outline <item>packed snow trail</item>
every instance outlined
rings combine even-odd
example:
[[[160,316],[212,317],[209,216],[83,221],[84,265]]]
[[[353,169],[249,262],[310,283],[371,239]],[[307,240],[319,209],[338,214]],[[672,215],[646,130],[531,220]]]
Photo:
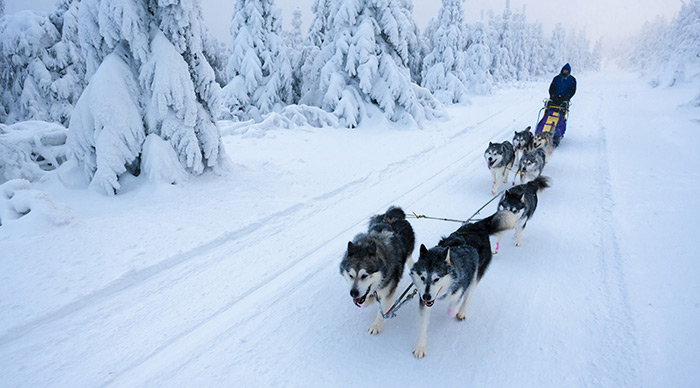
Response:
[[[337,267],[347,241],[364,229],[369,216],[393,204],[424,214],[464,218],[489,199],[490,178],[481,155],[488,141],[510,140],[513,131],[532,124],[547,85],[537,84],[526,90],[474,100],[482,118],[426,129],[434,139],[422,145],[396,144],[411,149],[405,158],[374,166],[359,175],[350,170],[346,181],[302,201],[263,208],[256,222],[220,224],[220,237],[105,283],[93,292],[60,304],[49,313],[30,312],[14,318],[0,339],[0,375],[7,386],[224,386],[328,386],[446,384],[495,386],[661,386],[670,381],[681,387],[700,384],[699,375],[688,366],[700,348],[690,325],[699,320],[697,292],[688,297],[686,288],[698,274],[697,266],[680,252],[683,241],[692,240],[692,220],[681,226],[676,216],[700,209],[697,199],[654,216],[661,224],[655,227],[638,207],[639,177],[652,170],[653,189],[645,185],[644,198],[661,209],[657,196],[670,186],[681,192],[697,185],[675,181],[697,182],[698,157],[686,156],[686,169],[670,175],[671,163],[657,164],[636,152],[658,145],[658,137],[641,123],[652,121],[669,125],[678,138],[687,137],[693,129],[683,112],[667,119],[683,99],[672,94],[653,110],[645,99],[665,91],[650,91],[629,75],[578,76],[587,84],[576,97],[566,137],[543,173],[553,179],[553,187],[541,194],[538,210],[526,229],[522,247],[513,247],[511,235],[503,239],[501,251],[474,293],[466,322],[447,318],[445,304],[436,303],[428,332],[428,357],[417,362],[411,354],[416,332],[416,303],[408,303],[377,337],[365,333],[375,314],[375,307],[359,310],[352,303]],[[431,246],[458,224],[412,219],[418,242]],[[651,244],[658,228],[675,231],[664,235],[665,245]],[[677,352],[687,357],[674,364],[665,355]],[[371,160],[373,154],[358,148],[356,154]],[[681,261],[677,269],[662,265],[669,260]],[[676,147],[690,147],[689,143],[668,139]],[[671,282],[677,275],[687,279],[681,286]],[[634,149],[627,149],[628,136],[634,136]],[[397,130],[391,136],[414,136]],[[612,91],[631,90],[629,97]],[[667,307],[650,309],[647,302]],[[677,318],[664,317],[669,308]],[[664,253],[670,245],[677,255]],[[674,303],[681,290],[686,296]],[[406,275],[399,288],[409,284]],[[677,150],[667,158],[679,158]],[[424,141],[425,131],[415,136]],[[300,132],[285,136],[307,136]]]

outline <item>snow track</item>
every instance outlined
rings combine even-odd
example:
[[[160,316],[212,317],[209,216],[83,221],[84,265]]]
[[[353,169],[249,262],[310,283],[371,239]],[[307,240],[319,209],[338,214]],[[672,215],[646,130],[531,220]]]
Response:
[[[475,293],[465,322],[446,317],[447,305],[436,303],[428,332],[428,358],[418,361],[411,356],[417,319],[415,304],[407,304],[378,337],[365,333],[375,314],[375,306],[360,310],[353,306],[337,267],[347,241],[364,229],[369,215],[383,211],[392,203],[423,214],[465,218],[490,198],[490,179],[482,157],[486,143],[512,138],[512,131],[533,124],[542,85],[509,94],[474,100],[485,108],[470,121],[442,123],[426,144],[415,145],[402,157],[330,185],[311,197],[274,208],[215,237],[118,278],[43,315],[20,321],[0,336],[0,375],[7,386],[372,386],[424,384],[498,386],[644,386],[645,346],[639,341],[635,294],[630,294],[629,261],[622,253],[619,225],[629,221],[620,217],[609,157],[607,106],[619,104],[613,97],[601,101],[608,79],[599,75],[577,94],[567,136],[544,171],[554,185],[541,194],[538,210],[524,232],[523,247],[515,248],[509,234]],[[454,231],[458,224],[412,219],[419,244],[434,245],[440,236]],[[487,216],[496,208],[494,203],[481,213]],[[399,287],[407,286],[406,275]]]

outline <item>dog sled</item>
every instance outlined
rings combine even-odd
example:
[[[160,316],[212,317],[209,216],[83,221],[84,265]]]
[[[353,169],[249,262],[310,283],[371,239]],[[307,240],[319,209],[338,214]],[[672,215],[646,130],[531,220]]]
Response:
[[[564,102],[560,104],[555,104],[551,99],[544,99],[544,108],[541,108],[538,114],[538,122],[535,134],[542,132],[552,132],[555,138],[559,139],[565,134],[569,107],[569,102]],[[544,115],[541,114],[544,110]]]

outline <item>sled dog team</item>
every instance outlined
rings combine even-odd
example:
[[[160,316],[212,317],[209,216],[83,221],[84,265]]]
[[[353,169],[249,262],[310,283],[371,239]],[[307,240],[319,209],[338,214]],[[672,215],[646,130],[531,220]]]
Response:
[[[496,213],[482,220],[464,224],[451,234],[443,238],[432,249],[420,244],[418,260],[414,263],[412,256],[415,244],[415,236],[402,208],[392,206],[384,214],[371,216],[367,232],[358,234],[349,242],[340,266],[340,273],[347,281],[354,304],[361,308],[379,302],[381,310],[368,330],[370,334],[380,334],[384,326],[383,312],[387,312],[394,302],[396,290],[406,265],[419,297],[419,318],[417,339],[412,354],[419,359],[426,355],[428,322],[431,308],[436,300],[446,298],[449,302],[448,315],[461,321],[465,319],[472,292],[488,268],[493,254],[498,253],[501,237],[508,230],[515,229],[515,246],[521,245],[523,230],[536,209],[538,193],[550,186],[550,179],[540,174],[553,149],[551,136],[537,134],[533,136],[529,128],[515,134],[512,145],[508,140],[502,143],[490,143],[484,155],[493,179],[492,193],[496,194],[500,182],[507,182],[509,170],[519,158],[519,168],[522,183],[507,190],[500,199]],[[491,247],[490,235],[494,237],[495,247]]]

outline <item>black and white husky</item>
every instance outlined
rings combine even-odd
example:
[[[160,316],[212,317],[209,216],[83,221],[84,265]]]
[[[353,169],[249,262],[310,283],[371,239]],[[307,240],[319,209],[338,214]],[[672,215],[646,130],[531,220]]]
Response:
[[[501,182],[505,183],[508,179],[509,169],[511,169],[514,163],[515,157],[513,146],[508,140],[502,143],[494,143],[490,142],[488,147],[484,153],[484,158],[486,159],[487,165],[491,173],[493,183],[492,190],[492,194],[497,193]]]
[[[494,217],[501,224],[505,226],[503,231],[496,233],[495,245],[493,253],[497,253],[500,248],[500,241],[506,229],[515,228],[515,246],[521,245],[523,231],[527,223],[534,213],[538,203],[538,199],[537,195],[543,190],[551,185],[551,181],[548,177],[540,176],[525,184],[515,186],[507,190],[499,201],[497,212]]]
[[[450,302],[448,314],[460,320],[465,320],[467,309],[473,290],[489,266],[492,256],[489,236],[507,230],[509,226],[502,223],[493,215],[483,220],[475,223],[464,224],[457,231],[442,239],[435,248],[427,249],[424,245],[420,245],[420,256],[411,269],[411,277],[419,296],[419,323],[417,339],[413,352],[414,356],[420,359],[426,355],[427,337],[427,329],[429,321],[430,309],[438,298],[447,297]]]
[[[515,155],[515,165],[518,165],[523,155],[533,149],[533,134],[530,132],[532,127],[528,126],[525,130],[521,131],[514,131],[513,144]]]
[[[357,235],[352,241],[348,242],[347,250],[340,264],[340,273],[347,281],[350,288],[350,296],[358,307],[368,306],[378,299],[384,312],[388,311],[392,304],[397,286],[402,276],[405,263],[410,258],[414,248],[415,236],[412,227],[406,219],[404,211],[397,207],[390,207],[385,214],[373,216],[370,220],[368,231]],[[368,330],[370,334],[378,334],[382,332],[384,324],[381,312],[378,312],[376,319]]]
[[[545,159],[546,157],[544,149],[539,148],[533,151],[525,153],[520,160],[519,169],[521,183],[526,183],[531,181],[540,176],[542,171],[545,166]]]

